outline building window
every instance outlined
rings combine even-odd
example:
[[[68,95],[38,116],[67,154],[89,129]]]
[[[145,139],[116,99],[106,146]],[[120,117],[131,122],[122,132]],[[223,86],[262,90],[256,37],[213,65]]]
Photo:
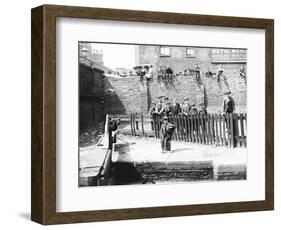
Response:
[[[195,57],[195,52],[194,48],[189,47],[187,48],[186,49],[186,57]]]
[[[161,46],[160,49],[160,56],[170,56],[170,48],[168,47]]]

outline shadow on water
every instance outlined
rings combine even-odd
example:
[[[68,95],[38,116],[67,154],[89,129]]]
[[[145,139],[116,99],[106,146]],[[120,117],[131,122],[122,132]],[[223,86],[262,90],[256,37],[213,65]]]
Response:
[[[200,162],[199,164],[195,162],[184,163],[182,162],[176,162],[168,164],[161,162],[143,162],[135,164],[130,162],[114,162],[112,170],[112,184],[117,185],[142,184],[150,184],[170,182],[170,183],[175,182],[198,181],[203,180],[213,180],[213,169],[212,162]]]
[[[113,163],[113,168],[115,177],[114,180],[116,185],[133,184],[141,184],[142,182],[142,177],[141,175],[136,168],[133,163],[123,162],[117,162]]]
[[[172,151],[172,153],[174,153],[184,151],[192,150],[192,148],[179,148]]]

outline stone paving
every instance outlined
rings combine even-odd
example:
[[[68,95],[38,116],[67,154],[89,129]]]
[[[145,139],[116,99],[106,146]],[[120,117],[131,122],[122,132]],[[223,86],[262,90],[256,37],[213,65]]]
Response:
[[[212,161],[215,168],[221,165],[247,165],[247,148],[230,148],[226,147],[205,145],[193,143],[189,143],[177,141],[171,141],[172,151],[164,154],[161,152],[160,139],[152,138],[143,138],[135,136],[129,136],[119,135],[123,140],[131,143],[129,147],[130,148],[126,148],[125,152],[113,152],[113,161],[134,162],[150,161],[153,162],[157,161],[164,162],[173,162],[200,161]],[[118,143],[124,143],[123,141],[119,140]]]

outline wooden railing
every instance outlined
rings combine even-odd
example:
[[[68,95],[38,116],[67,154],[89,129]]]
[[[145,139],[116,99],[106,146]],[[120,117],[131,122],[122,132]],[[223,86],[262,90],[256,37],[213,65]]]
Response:
[[[182,115],[171,115],[168,117],[168,121],[176,126],[176,129],[172,137],[173,140],[210,145],[234,147],[247,147],[247,114],[240,114],[229,114],[223,115],[219,114],[195,115],[190,115],[186,116]],[[160,128],[162,124],[162,117],[158,116],[153,119],[149,116],[133,113],[135,114],[109,115],[114,118],[119,117],[120,119],[120,132],[126,134],[137,136],[152,136],[156,138],[160,138]]]

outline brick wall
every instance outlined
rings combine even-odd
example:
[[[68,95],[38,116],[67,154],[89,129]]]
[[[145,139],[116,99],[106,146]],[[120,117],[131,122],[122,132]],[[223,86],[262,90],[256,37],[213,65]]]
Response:
[[[140,82],[138,77],[119,78],[111,77],[106,77],[107,84],[113,91],[107,94],[105,98],[105,111],[112,114],[117,113],[115,114],[129,113],[133,113],[137,112],[138,113],[146,111],[148,106],[148,99],[147,95],[148,95],[146,86]]]
[[[150,84],[151,100],[155,102],[156,101],[158,96],[166,96],[170,99],[174,98],[179,102],[183,102],[184,98],[189,98],[191,104],[192,103],[199,104],[200,102],[204,102],[204,92],[202,87],[196,81],[194,77],[195,76],[185,76],[181,75],[183,76],[176,76],[172,82],[168,83],[154,81]]]
[[[110,83],[111,87],[117,92],[105,98],[105,109],[110,113],[130,113],[134,112],[141,113],[147,113],[151,103],[156,101],[158,97],[163,95],[170,98],[174,98],[181,103],[185,97],[190,98],[190,102],[198,104],[204,101],[204,92],[201,86],[197,84],[193,76],[177,76],[172,83],[157,82],[155,78],[152,82],[147,83],[140,81],[138,77],[119,78],[107,77],[107,79]]]
[[[240,112],[245,113],[247,112],[247,86],[244,79],[240,78],[239,74],[240,64],[225,64],[221,66],[224,70],[225,81],[221,81],[217,82],[214,75],[213,78],[202,77],[202,82],[205,88],[206,94],[206,99],[208,111],[213,112],[221,113],[222,109],[223,93],[227,91],[231,91],[231,95],[235,102],[236,112]],[[215,69],[217,68],[214,64],[213,67]]]
[[[217,81],[214,76],[211,78],[207,78],[202,73],[200,85],[195,79],[194,75],[183,76],[185,75],[176,76],[172,83],[157,82],[155,75],[153,81],[146,84],[138,79],[140,78],[136,76],[122,78],[110,77],[106,77],[84,66],[80,64],[80,82],[82,81],[92,82],[92,90],[87,86],[85,92],[92,92],[93,96],[101,99],[102,106],[94,106],[95,114],[106,114],[143,113],[147,113],[148,109],[152,102],[156,101],[158,96],[166,96],[170,98],[175,98],[177,101],[182,102],[184,98],[188,97],[191,103],[199,104],[201,102],[205,102],[208,112],[214,112],[221,113],[222,109],[223,93],[229,90],[231,91],[236,105],[236,112],[247,112],[246,107],[246,99],[247,86],[244,80],[239,77],[239,72],[240,64],[228,64],[230,63],[222,65],[226,81]],[[218,68],[217,64],[212,64],[211,67],[213,71]],[[206,62],[201,65],[209,65]]]
[[[141,112],[146,113],[148,110],[151,103],[156,101],[158,96],[166,96],[169,98],[175,98],[178,102],[182,102],[184,98],[189,97],[190,103],[194,103],[197,105],[201,102],[205,102],[206,105],[209,112],[221,113],[222,109],[223,93],[229,90],[232,92],[232,96],[235,102],[237,112],[246,112],[246,85],[243,79],[239,78],[239,67],[237,65],[225,69],[225,77],[226,81],[216,81],[215,76],[212,78],[208,78],[204,76],[201,76],[202,82],[200,85],[196,80],[194,75],[182,76],[184,75],[176,76],[172,83],[157,82],[155,77],[153,81],[146,84],[140,81],[138,77],[118,78],[106,78],[114,89],[115,93],[105,98],[105,110],[110,113],[122,113]]]

